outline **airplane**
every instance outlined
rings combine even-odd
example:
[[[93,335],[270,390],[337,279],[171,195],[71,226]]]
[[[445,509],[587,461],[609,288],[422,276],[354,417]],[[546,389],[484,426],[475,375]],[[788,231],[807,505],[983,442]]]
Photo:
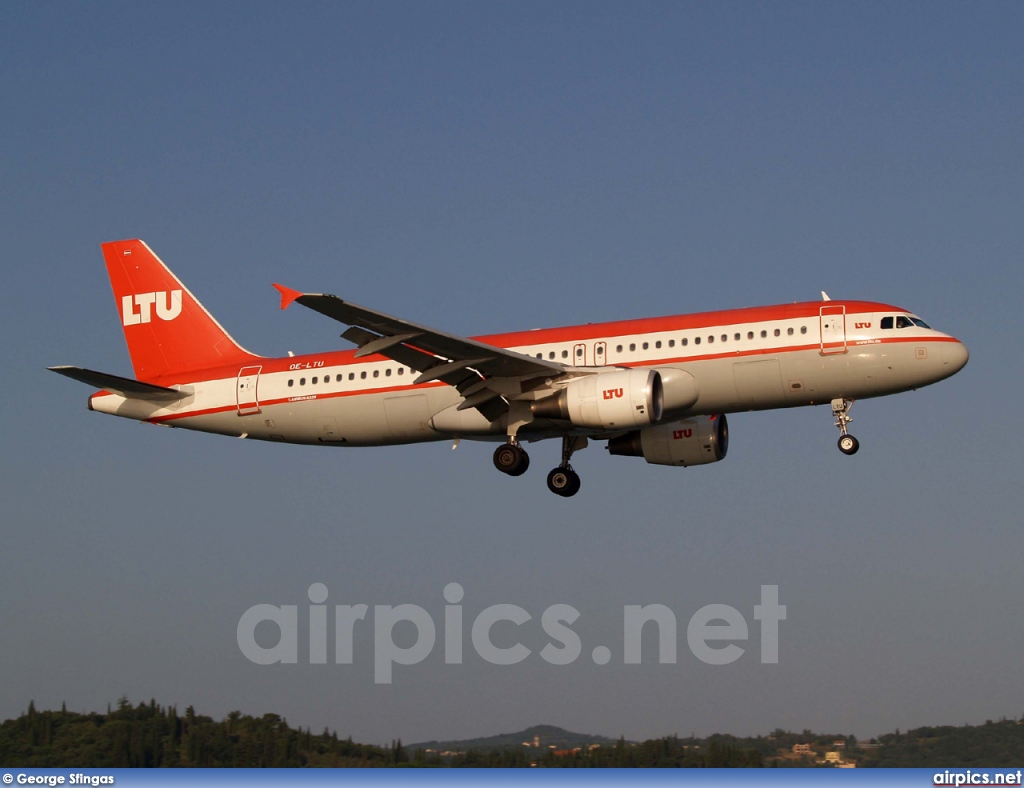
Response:
[[[729,446],[728,413],[829,404],[843,454],[856,454],[860,442],[847,430],[854,401],[918,389],[952,376],[968,363],[968,350],[959,340],[932,328],[908,309],[871,301],[824,300],[463,338],[357,305],[333,295],[301,292],[276,283],[283,310],[295,302],[348,326],[341,335],[357,348],[268,359],[243,349],[141,239],[101,244],[135,376],[126,378],[74,366],[49,367],[53,371],[102,390],[89,396],[88,409],[153,424],[270,442],[347,447],[394,445],[461,439],[499,442],[492,458],[496,469],[512,477],[524,474],[530,463],[522,442],[561,438],[561,462],[547,475],[547,488],[564,498],[577,494],[582,482],[569,460],[592,441],[606,441],[610,455],[642,457],[650,464],[688,467],[724,460]]]

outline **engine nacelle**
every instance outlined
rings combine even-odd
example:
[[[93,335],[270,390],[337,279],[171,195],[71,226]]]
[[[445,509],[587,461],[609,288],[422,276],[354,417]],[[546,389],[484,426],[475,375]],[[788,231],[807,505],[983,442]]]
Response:
[[[690,372],[682,368],[661,366],[653,368],[660,374],[664,396],[664,406],[663,419],[668,420],[678,419],[687,415],[690,408],[695,405],[699,398],[699,394],[697,382]]]
[[[724,459],[728,450],[728,424],[725,414],[714,416],[703,416],[633,431],[608,441],[608,449],[611,454],[623,456],[643,456],[647,463],[674,466],[686,466],[712,463]]]
[[[557,394],[534,402],[531,409],[535,417],[569,421],[575,426],[611,430],[632,429],[656,423],[662,418],[664,398],[661,377],[657,371],[648,369],[632,369],[590,375],[574,380]]]

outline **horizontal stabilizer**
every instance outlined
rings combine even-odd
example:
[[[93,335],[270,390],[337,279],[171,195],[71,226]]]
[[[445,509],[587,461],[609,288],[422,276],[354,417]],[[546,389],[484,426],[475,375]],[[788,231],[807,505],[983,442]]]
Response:
[[[187,397],[188,393],[131,379],[73,366],[56,366],[47,368],[52,371],[78,381],[119,395],[128,398],[140,398],[155,401],[173,401]]]

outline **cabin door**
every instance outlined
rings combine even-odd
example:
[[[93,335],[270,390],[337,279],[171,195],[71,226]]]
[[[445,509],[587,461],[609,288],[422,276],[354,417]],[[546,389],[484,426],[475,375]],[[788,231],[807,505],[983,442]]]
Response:
[[[847,352],[845,321],[845,306],[838,305],[822,306],[820,310],[820,351],[822,355],[833,354],[839,354]]]
[[[261,366],[243,367],[238,374],[236,391],[237,411],[240,416],[249,415],[260,413],[257,388]]]

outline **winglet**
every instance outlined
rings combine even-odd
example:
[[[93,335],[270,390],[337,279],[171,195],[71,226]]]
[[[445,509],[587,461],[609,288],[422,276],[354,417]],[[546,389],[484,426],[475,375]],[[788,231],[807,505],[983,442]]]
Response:
[[[281,295],[281,309],[284,310],[293,302],[303,294],[302,292],[292,289],[274,282],[273,287],[279,291]]]

